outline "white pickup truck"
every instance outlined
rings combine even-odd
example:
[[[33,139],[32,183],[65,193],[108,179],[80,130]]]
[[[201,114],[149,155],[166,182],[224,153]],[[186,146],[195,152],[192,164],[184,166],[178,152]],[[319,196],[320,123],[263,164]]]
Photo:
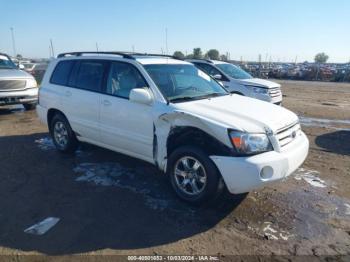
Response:
[[[191,203],[200,203],[216,196],[225,186],[233,194],[243,193],[282,179],[292,174],[304,161],[308,153],[309,143],[306,135],[302,132],[297,116],[289,110],[273,104],[251,98],[229,93],[215,80],[192,64],[175,58],[158,55],[145,55],[115,52],[77,52],[62,54],[51,62],[44,77],[40,90],[37,112],[41,120],[47,124],[57,149],[62,152],[71,152],[76,149],[78,141],[87,142],[125,154],[152,163],[169,176],[172,186],[179,197]]]
[[[37,102],[38,96],[38,90],[37,83],[33,76],[17,68],[17,66],[13,63],[8,55],[0,53],[0,106],[7,105],[21,104],[28,110],[34,109]]]

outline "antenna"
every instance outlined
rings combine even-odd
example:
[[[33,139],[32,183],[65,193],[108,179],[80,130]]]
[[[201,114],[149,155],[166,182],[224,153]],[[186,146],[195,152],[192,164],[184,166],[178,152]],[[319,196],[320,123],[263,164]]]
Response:
[[[12,37],[12,42],[13,48],[14,56],[15,58],[17,54],[15,42],[14,31],[13,27],[10,28]]]
[[[165,38],[166,36],[165,40],[166,50],[166,55],[168,55],[168,30],[166,27],[165,32]]]
[[[51,50],[52,52],[52,56],[55,57],[53,45],[52,39],[50,39]]]

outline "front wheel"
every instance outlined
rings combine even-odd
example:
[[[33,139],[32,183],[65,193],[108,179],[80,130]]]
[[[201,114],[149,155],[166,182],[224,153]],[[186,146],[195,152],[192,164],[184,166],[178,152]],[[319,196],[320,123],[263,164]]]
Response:
[[[199,148],[192,146],[184,146],[177,149],[170,155],[168,165],[168,173],[173,188],[178,196],[182,199],[193,204],[201,204],[208,200],[214,199],[216,197],[220,194],[223,188],[223,184],[220,173],[211,159]]]

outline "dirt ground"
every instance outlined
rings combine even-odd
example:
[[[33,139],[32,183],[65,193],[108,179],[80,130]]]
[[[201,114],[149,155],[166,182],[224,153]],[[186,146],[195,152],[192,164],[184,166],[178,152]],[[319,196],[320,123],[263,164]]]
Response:
[[[48,135],[46,126],[40,124],[34,112],[26,112],[20,107],[0,107],[0,255],[42,254],[55,256],[76,254],[191,255],[216,255],[224,258],[230,255],[306,255],[323,258],[326,254],[341,259],[340,255],[350,255],[350,84],[281,81],[284,95],[283,106],[297,113],[300,117],[303,128],[310,141],[310,153],[303,167],[285,180],[243,196],[224,195],[215,206],[200,208],[189,207],[175,197],[167,180],[153,166],[138,160],[86,144],[82,145],[74,155],[68,156],[56,152]],[[24,230],[48,217],[59,217],[59,222],[43,235],[27,234]]]

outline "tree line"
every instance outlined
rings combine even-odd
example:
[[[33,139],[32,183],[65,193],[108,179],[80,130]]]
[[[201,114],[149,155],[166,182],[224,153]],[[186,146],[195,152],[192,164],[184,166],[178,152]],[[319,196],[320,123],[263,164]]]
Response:
[[[203,54],[203,50],[202,52],[201,48],[194,48],[193,51],[193,53],[186,55],[184,54],[180,51],[175,51],[173,55],[175,57],[181,59],[205,59],[218,60],[227,61],[228,59],[227,55],[223,54],[219,54],[221,53],[216,49],[211,49],[207,51],[207,52]]]

